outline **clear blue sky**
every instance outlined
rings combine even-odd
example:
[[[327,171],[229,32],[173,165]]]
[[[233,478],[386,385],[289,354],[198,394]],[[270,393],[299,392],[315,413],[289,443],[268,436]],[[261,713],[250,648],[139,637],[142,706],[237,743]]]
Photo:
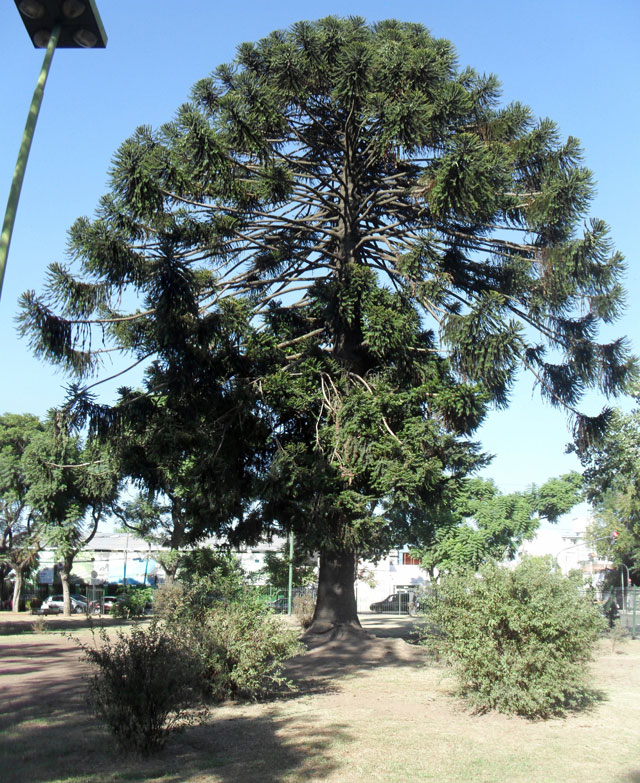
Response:
[[[40,415],[62,400],[65,378],[31,357],[26,343],[17,339],[14,322],[19,294],[27,289],[41,290],[47,263],[65,260],[66,230],[79,215],[91,215],[106,186],[110,160],[118,145],[141,124],[156,126],[171,118],[194,82],[233,57],[237,44],[258,38],[301,19],[314,19],[331,14],[364,16],[369,22],[391,17],[425,24],[434,35],[454,41],[462,64],[500,76],[505,102],[517,99],[558,122],[563,134],[580,137],[598,184],[598,195],[590,213],[609,222],[617,247],[627,256],[629,305],[626,315],[606,337],[628,334],[635,352],[640,354],[640,325],[633,312],[640,293],[640,263],[637,249],[640,167],[636,141],[640,124],[640,3],[636,0],[475,0],[368,2],[249,2],[225,4],[202,0],[97,0],[110,43],[101,51],[59,50],[55,55],[27,171],[10,252],[0,310],[1,357],[4,370],[0,393],[0,412],[32,412]],[[514,392],[511,410],[492,413],[479,435],[487,451],[497,455],[487,472],[504,491],[518,490],[579,466],[574,458],[563,453],[569,437],[565,415],[542,404],[526,378]],[[4,209],[26,116],[44,52],[32,48],[14,3],[3,1],[0,11],[0,48],[3,65],[0,86],[0,210]],[[603,400],[589,399],[590,413],[599,408]]]

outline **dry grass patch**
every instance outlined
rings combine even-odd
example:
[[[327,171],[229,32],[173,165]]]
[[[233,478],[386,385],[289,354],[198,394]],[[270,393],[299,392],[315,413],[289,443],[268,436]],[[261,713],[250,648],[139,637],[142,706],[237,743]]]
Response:
[[[640,783],[640,642],[629,642],[612,654],[609,642],[603,641],[593,673],[593,686],[606,692],[606,699],[587,713],[577,713],[563,719],[535,722],[495,714],[471,715],[453,695],[454,684],[445,670],[424,663],[424,651],[390,639],[365,644],[359,655],[349,643],[315,650],[291,663],[291,670],[299,679],[299,695],[261,704],[227,704],[215,709],[209,722],[174,738],[163,753],[148,760],[118,755],[107,731],[98,727],[86,708],[77,652],[65,639],[50,635],[5,637],[0,642],[0,668],[9,672],[0,708],[0,766],[3,783],[123,783],[136,780],[154,783],[356,783],[367,781],[390,783],[497,783],[569,783],[588,779],[590,783]]]

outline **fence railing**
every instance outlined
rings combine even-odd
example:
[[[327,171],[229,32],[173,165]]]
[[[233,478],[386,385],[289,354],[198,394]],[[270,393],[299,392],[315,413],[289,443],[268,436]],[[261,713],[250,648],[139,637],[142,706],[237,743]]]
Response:
[[[608,618],[610,626],[617,625],[626,628],[633,639],[640,638],[640,588],[636,586],[629,586],[625,588],[620,587],[605,589],[586,589],[584,594],[599,605],[603,614]]]
[[[604,616],[608,619],[611,626],[616,625],[626,628],[632,639],[640,638],[640,588],[636,586],[630,586],[626,588],[596,589],[585,589],[583,592],[586,598],[598,605]],[[393,593],[382,600],[374,602],[368,607],[359,607],[359,611],[369,611],[375,614],[392,615],[412,615],[419,612],[421,603],[427,595],[432,593],[429,588],[423,588],[415,593],[410,591]]]

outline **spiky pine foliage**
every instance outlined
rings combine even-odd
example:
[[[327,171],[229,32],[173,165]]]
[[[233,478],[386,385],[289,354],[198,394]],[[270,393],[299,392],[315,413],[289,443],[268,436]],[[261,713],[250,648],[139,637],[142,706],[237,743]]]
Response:
[[[21,325],[35,351],[84,376],[96,368],[102,349],[123,348],[138,362],[155,358],[145,393],[158,395],[177,386],[186,396],[204,375],[220,390],[223,417],[237,409],[236,391],[276,435],[262,467],[271,464],[262,504],[280,524],[304,517],[331,520],[320,537],[326,546],[356,548],[371,540],[376,500],[385,495],[403,501],[446,493],[447,482],[477,463],[479,455],[445,431],[473,432],[488,400],[504,407],[518,368],[530,370],[545,399],[572,412],[581,439],[602,428],[607,414],[589,420],[578,412],[579,397],[590,387],[617,394],[635,370],[623,340],[602,346],[596,342],[598,324],[614,320],[622,305],[622,257],[614,251],[602,220],[585,221],[593,186],[576,138],[563,142],[551,120],[537,120],[523,104],[500,105],[498,79],[457,68],[454,48],[419,25],[388,21],[369,26],[361,18],[303,22],[238,48],[236,60],[194,85],[191,102],[181,107],[173,121],[156,131],[142,126],[116,153],[110,189],[94,221],[79,220],[71,231],[70,250],[80,274],[53,268],[46,296],[24,295]],[[290,495],[273,491],[281,475]],[[245,533],[263,524],[252,515]]]

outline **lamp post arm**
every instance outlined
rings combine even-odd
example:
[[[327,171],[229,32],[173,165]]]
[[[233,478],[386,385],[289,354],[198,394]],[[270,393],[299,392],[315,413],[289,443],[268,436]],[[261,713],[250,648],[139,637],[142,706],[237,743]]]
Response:
[[[555,563],[559,568],[559,555],[568,551],[572,549],[580,547],[589,545],[609,538],[609,536],[603,536],[594,539],[579,541],[581,542],[576,543],[557,551],[554,557]]]
[[[49,72],[52,59],[60,34],[61,27],[58,23],[52,31],[47,47],[43,63],[31,103],[20,148],[7,204],[0,240],[0,300],[2,295],[2,290],[7,258],[21,190],[28,158],[41,105],[45,86]]]

